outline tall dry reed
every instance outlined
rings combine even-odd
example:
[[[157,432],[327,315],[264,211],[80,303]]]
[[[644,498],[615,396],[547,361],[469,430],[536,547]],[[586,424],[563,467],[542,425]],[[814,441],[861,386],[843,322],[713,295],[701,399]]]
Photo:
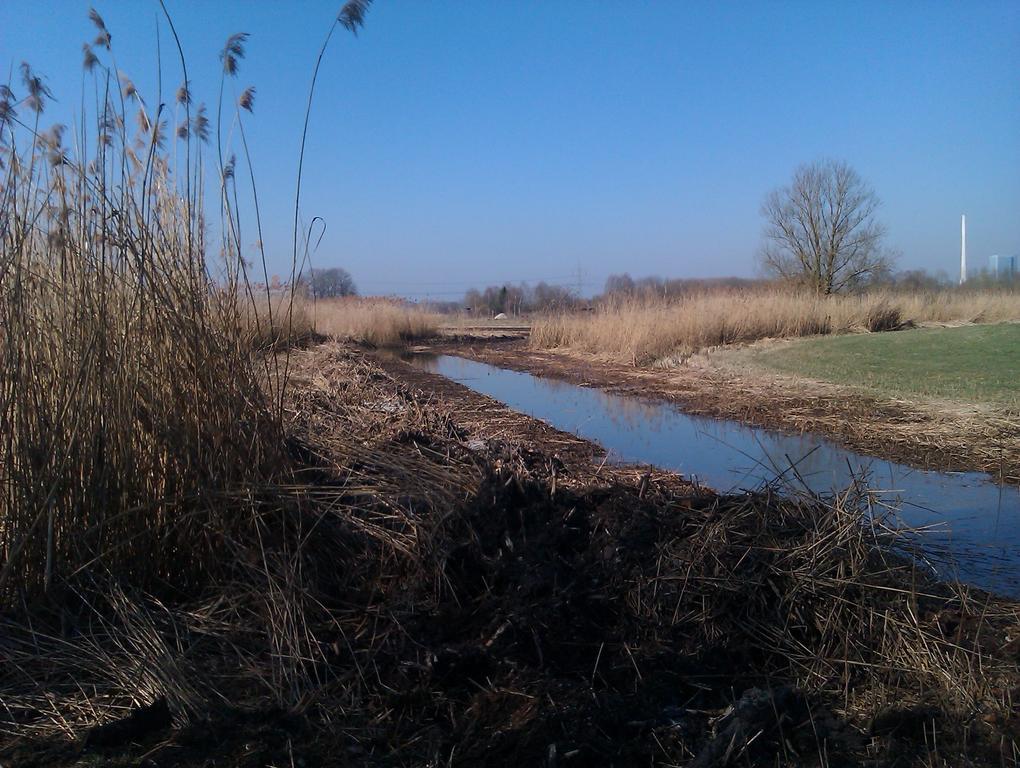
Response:
[[[866,331],[888,330],[912,323],[935,322],[995,322],[1020,320],[1020,295],[1006,291],[950,291],[927,293],[876,292],[828,297],[772,289],[700,294],[673,301],[629,299],[605,303],[590,315],[566,313],[537,318],[532,327],[531,344],[539,348],[571,348],[634,364],[648,364],[659,360],[687,356],[708,347],[767,339]]]
[[[293,345],[303,346],[312,341],[319,335],[315,327],[313,303],[300,292],[293,293],[288,289],[277,289],[264,293],[255,291],[253,300],[241,304],[242,322],[246,330],[247,342],[253,349],[265,353],[284,350]]]
[[[317,301],[311,309],[312,323],[316,332],[322,335],[377,346],[392,346],[430,338],[437,334],[440,320],[436,315],[406,304],[386,299],[375,299],[347,297]]]
[[[223,497],[270,475],[279,464],[281,443],[273,383],[246,337],[243,306],[249,297],[231,211],[226,207],[220,259],[209,261],[204,216],[202,150],[210,129],[202,107],[193,106],[186,85],[179,90],[174,110],[179,124],[171,127],[163,109],[153,109],[112,63],[110,36],[101,17],[92,12],[99,39],[85,47],[88,91],[96,93],[95,123],[68,142],[60,125],[44,130],[41,124],[49,93],[41,78],[23,64],[20,85],[0,93],[0,137],[5,151],[0,204],[0,604],[19,593],[39,594],[77,577],[111,573],[147,588],[164,582],[182,586],[217,560],[221,518],[229,517]],[[227,201],[231,174],[222,173],[221,191]]]

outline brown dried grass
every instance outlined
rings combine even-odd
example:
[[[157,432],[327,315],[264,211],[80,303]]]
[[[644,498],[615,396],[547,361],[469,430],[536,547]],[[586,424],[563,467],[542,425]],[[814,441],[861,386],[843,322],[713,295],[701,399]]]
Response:
[[[192,167],[178,179],[154,129],[134,136],[115,130],[125,122],[124,107],[110,101],[98,121],[99,145],[72,154],[57,131],[44,141],[35,130],[2,123],[0,133],[8,151],[0,191],[0,455],[0,605],[78,586],[94,574],[114,574],[145,588],[171,583],[183,588],[218,563],[217,543],[229,519],[219,495],[270,476],[281,464],[283,438],[273,404],[283,384],[278,370],[269,371],[247,343],[238,252],[228,253],[225,263],[207,261],[201,212],[200,169]],[[211,275],[221,267],[226,275],[218,282]]]
[[[257,508],[258,536],[229,549],[234,574],[200,599],[171,606],[113,592],[108,609],[73,619],[70,640],[37,625],[4,626],[0,694],[13,718],[0,727],[16,734],[79,734],[93,723],[124,715],[135,701],[167,700],[183,735],[169,738],[150,759],[249,755],[269,725],[252,734],[224,713],[223,703],[257,709],[284,704],[304,722],[289,754],[281,745],[260,747],[262,762],[323,761],[356,744],[358,760],[427,764],[532,765],[547,758],[551,746],[590,762],[691,764],[728,745],[749,764],[801,765],[801,755],[838,748],[846,759],[890,766],[911,753],[946,764],[996,765],[1016,748],[1011,693],[1020,677],[1011,640],[1020,624],[1016,604],[961,587],[939,584],[912,555],[913,537],[880,518],[860,524],[868,493],[859,487],[826,499],[768,488],[752,494],[720,496],[692,491],[667,474],[556,460],[521,438],[528,420],[473,395],[442,407],[343,349],[324,347],[297,354],[288,428],[310,462],[304,483],[281,487]],[[776,707],[737,728],[728,709],[749,688]],[[486,409],[504,413],[491,436],[479,415]],[[213,740],[197,742],[194,724],[212,721]],[[475,421],[482,447],[469,441],[460,419]],[[902,733],[920,716],[928,737]]]
[[[299,293],[293,293],[288,289],[276,289],[266,293],[262,292],[254,293],[251,301],[241,302],[242,321],[245,337],[243,342],[260,354],[283,350],[289,345],[303,346],[316,340],[319,335],[314,322],[312,302]]]
[[[894,329],[904,325],[926,323],[987,323],[1020,320],[1020,295],[1009,291],[947,291],[927,293],[872,292],[842,296],[821,296],[771,289],[693,295],[676,301],[629,299],[609,302],[598,307],[593,314],[564,313],[536,318],[531,331],[531,345],[536,348],[572,348],[613,360],[643,365],[666,359],[683,358],[706,348],[759,340]]]
[[[434,337],[438,332],[440,317],[400,301],[381,298],[344,297],[316,301],[309,311],[315,331],[321,335],[341,340],[347,340],[378,347],[396,346]]]

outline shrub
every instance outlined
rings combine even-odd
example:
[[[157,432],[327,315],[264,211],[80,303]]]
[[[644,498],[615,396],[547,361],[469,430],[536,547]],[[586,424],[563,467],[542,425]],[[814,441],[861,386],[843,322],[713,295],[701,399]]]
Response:
[[[902,326],[902,317],[900,309],[883,301],[875,304],[868,309],[865,320],[867,329],[871,332],[878,332],[896,330]]]

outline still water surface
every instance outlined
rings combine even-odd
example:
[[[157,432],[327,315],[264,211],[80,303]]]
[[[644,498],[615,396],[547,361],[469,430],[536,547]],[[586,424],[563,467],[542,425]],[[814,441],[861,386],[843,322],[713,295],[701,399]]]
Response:
[[[686,415],[669,403],[618,395],[446,355],[414,355],[408,358],[412,363],[463,384],[557,428],[600,443],[613,461],[648,464],[675,471],[720,491],[752,489],[781,475],[792,477],[793,471],[811,490],[823,494],[843,489],[864,475],[879,504],[897,507],[899,519],[909,526],[934,526],[924,536],[930,552],[950,552],[953,560],[937,566],[943,577],[956,578],[1002,593],[1020,597],[1020,487],[996,484],[987,474],[921,471],[892,462],[850,452],[817,435],[791,435],[745,425],[739,422]]]

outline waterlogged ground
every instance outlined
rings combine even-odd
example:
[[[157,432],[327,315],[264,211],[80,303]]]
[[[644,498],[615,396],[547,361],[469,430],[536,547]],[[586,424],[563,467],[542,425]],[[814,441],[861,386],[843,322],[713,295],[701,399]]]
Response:
[[[841,490],[856,482],[867,482],[876,513],[892,512],[908,526],[928,526],[924,539],[934,567],[943,577],[956,578],[1005,594],[1020,595],[1020,487],[997,484],[986,474],[921,471],[896,463],[850,452],[815,434],[792,435],[747,426],[738,422],[685,415],[669,404],[610,394],[599,390],[504,369],[450,355],[416,355],[410,358],[414,364],[445,376],[556,427],[602,444],[612,461],[646,463],[682,473],[720,491],[750,489],[780,477],[796,486],[824,494]]]

